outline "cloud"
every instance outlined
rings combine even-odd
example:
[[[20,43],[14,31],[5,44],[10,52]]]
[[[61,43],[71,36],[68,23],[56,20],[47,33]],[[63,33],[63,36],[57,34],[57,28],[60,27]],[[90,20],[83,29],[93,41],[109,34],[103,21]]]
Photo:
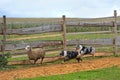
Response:
[[[116,9],[117,9],[119,13],[120,9],[120,5],[119,4],[120,0],[2,0],[0,4],[0,15],[3,15],[4,14],[8,16],[9,17],[61,17],[62,15],[66,15],[68,17],[81,17],[79,18],[97,17],[112,16],[113,14],[113,10]]]

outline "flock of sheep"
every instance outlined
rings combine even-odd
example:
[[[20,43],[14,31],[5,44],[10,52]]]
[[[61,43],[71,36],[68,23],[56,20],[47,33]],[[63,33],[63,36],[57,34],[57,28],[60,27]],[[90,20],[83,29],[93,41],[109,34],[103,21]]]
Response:
[[[59,53],[59,59],[63,60],[61,61],[64,62],[71,59],[76,58],[76,59],[78,62],[82,61],[82,59],[83,55],[90,54],[93,56],[94,56],[95,52],[95,48],[90,46],[77,45],[75,50],[73,51],[68,51],[64,50]],[[42,48],[40,48],[33,50],[31,46],[28,45],[24,48],[26,49],[29,60],[34,60],[34,65],[36,63],[38,59],[41,59],[41,63],[40,61],[41,65],[43,62],[44,57],[45,59],[45,50]]]

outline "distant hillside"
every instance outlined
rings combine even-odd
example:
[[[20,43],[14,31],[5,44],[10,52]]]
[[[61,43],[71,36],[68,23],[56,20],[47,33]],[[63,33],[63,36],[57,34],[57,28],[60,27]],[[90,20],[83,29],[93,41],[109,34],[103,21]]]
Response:
[[[62,20],[62,18],[7,18],[7,22],[12,22],[10,23],[17,22],[57,22]],[[79,21],[84,22],[82,21],[87,22],[108,22],[113,21],[113,17],[104,17],[102,18],[68,18],[65,20],[70,21]],[[119,23],[120,21],[120,17],[119,15],[117,19],[118,21]],[[0,23],[2,23],[2,18],[0,18]]]

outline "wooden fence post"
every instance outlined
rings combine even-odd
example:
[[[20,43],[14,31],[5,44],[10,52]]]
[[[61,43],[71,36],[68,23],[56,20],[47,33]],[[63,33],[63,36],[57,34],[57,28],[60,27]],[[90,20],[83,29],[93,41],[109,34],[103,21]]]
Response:
[[[64,14],[62,17],[63,20],[62,23],[63,37],[63,49],[66,50],[66,19]]]
[[[4,14],[3,18],[2,29],[3,38],[2,41],[2,46],[1,47],[2,49],[1,50],[4,55],[5,50],[6,40],[6,16]]]
[[[117,35],[118,37],[117,32],[117,12],[118,11],[114,10],[114,24],[113,22],[114,26],[113,25],[114,29],[114,37],[113,41],[114,49],[114,55],[118,54],[117,53]]]

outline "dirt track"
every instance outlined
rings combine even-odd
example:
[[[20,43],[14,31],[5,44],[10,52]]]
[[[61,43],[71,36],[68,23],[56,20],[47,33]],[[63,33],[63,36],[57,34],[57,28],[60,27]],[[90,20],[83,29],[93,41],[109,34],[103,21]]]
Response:
[[[95,69],[109,67],[115,65],[116,65],[120,66],[120,58],[110,57],[112,58],[105,58],[94,60],[88,61],[84,61],[80,63],[70,63],[60,64],[45,66],[34,67],[23,69],[14,70],[8,71],[1,71],[0,74],[0,80],[14,80],[16,78],[27,78],[41,76],[54,75],[59,74],[63,74],[75,72],[80,71]]]

